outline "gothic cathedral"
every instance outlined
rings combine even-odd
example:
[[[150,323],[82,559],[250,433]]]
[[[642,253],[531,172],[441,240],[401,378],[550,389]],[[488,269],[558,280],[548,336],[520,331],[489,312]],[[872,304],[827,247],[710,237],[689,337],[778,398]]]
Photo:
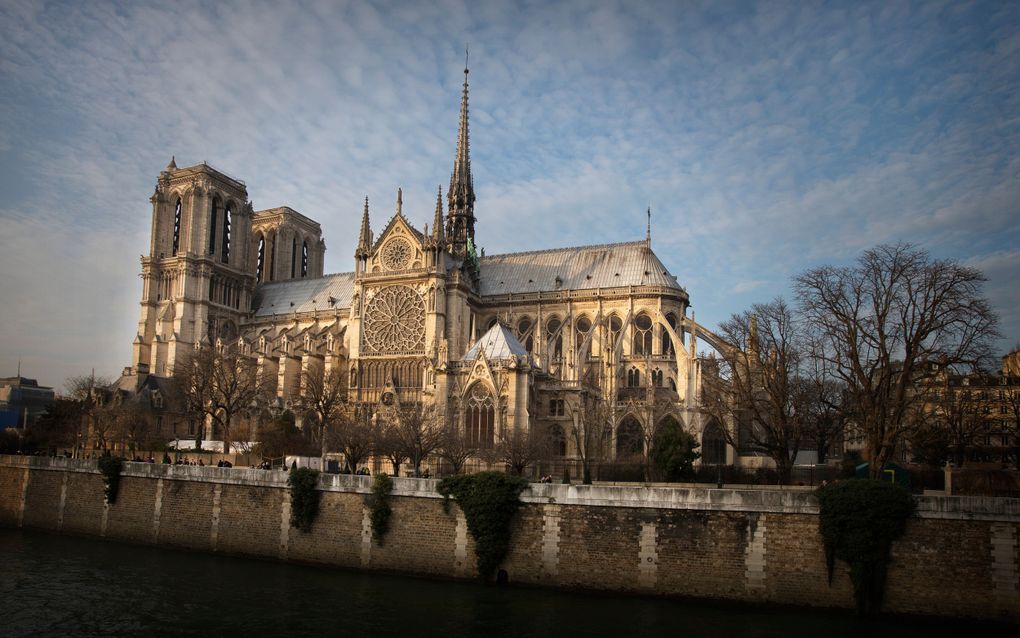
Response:
[[[232,345],[257,361],[260,371],[274,381],[278,401],[284,406],[299,395],[306,370],[342,370],[348,384],[348,400],[369,407],[396,402],[430,403],[478,449],[490,448],[509,433],[542,428],[549,434],[555,455],[569,461],[580,454],[572,433],[587,402],[604,406],[605,459],[626,459],[647,453],[653,431],[670,419],[705,442],[718,440],[717,426],[697,409],[701,375],[697,338],[715,339],[688,315],[689,295],[652,251],[650,233],[638,241],[490,255],[475,250],[475,199],[469,150],[468,72],[466,68],[453,170],[445,199],[439,190],[432,225],[416,229],[404,215],[402,195],[398,190],[395,212],[378,234],[373,231],[366,197],[352,273],[323,274],[325,246],[318,223],[287,206],[254,212],[244,183],[203,164],[179,169],[173,160],[159,176],[154,194],[150,254],[141,258],[143,289],[133,360],[120,385],[140,388],[173,375],[175,363],[196,347]],[[703,444],[703,462],[733,462],[733,450]]]

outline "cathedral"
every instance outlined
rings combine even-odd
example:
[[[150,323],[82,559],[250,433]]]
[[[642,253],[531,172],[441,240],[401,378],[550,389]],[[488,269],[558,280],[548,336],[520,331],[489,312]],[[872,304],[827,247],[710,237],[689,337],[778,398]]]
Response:
[[[152,202],[152,232],[149,253],[141,259],[143,288],[132,362],[119,386],[159,392],[160,382],[173,375],[175,363],[197,347],[232,345],[257,361],[261,373],[272,381],[280,405],[289,405],[301,392],[306,370],[343,371],[349,400],[368,407],[411,402],[430,405],[479,449],[491,448],[510,433],[543,428],[554,442],[553,454],[567,461],[582,453],[573,435],[585,401],[604,405],[605,459],[628,459],[647,454],[653,432],[664,422],[674,421],[702,441],[703,463],[734,462],[734,449],[721,445],[718,424],[698,410],[703,360],[698,357],[698,339],[718,348],[716,336],[694,323],[688,293],[652,250],[651,235],[627,242],[487,255],[476,250],[476,212],[469,143],[468,73],[465,69],[452,174],[446,193],[438,192],[432,224],[417,229],[405,216],[400,190],[390,219],[373,218],[365,198],[352,272],[323,274],[325,246],[319,223],[286,206],[254,211],[244,183],[204,164],[181,168],[172,160],[158,178]]]

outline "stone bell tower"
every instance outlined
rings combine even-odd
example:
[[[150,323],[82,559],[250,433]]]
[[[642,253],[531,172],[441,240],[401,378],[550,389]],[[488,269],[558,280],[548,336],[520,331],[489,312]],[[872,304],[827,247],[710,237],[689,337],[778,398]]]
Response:
[[[197,344],[213,345],[218,338],[226,342],[237,339],[239,320],[249,312],[255,280],[251,242],[251,206],[244,183],[203,164],[180,169],[172,159],[170,163],[160,174],[151,201],[153,207],[150,253],[141,257],[143,287],[138,331],[133,344],[133,367],[140,373],[170,376],[180,351],[189,351]]]

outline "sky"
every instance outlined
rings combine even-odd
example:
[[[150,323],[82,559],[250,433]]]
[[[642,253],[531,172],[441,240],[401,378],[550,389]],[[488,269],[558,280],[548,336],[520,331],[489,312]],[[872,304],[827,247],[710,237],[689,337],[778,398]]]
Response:
[[[0,376],[22,374],[59,388],[73,374],[118,375],[130,362],[141,293],[139,256],[148,250],[154,182],[173,155],[179,167],[205,162],[244,182],[256,211],[285,204],[322,223],[327,272],[350,272],[363,199],[369,196],[376,233],[393,213],[398,186],[403,189],[404,214],[419,226],[432,221],[437,184],[447,185],[453,162],[465,45],[470,44],[471,157],[476,191],[476,242],[487,254],[642,239],[650,205],[653,249],[688,291],[697,321],[710,328],[754,303],[791,295],[791,278],[821,264],[847,264],[875,244],[905,241],[982,270],[988,279],[984,289],[1001,319],[1003,355],[1020,339],[1020,2],[996,2],[487,2],[71,2],[1,1],[0,6]]]

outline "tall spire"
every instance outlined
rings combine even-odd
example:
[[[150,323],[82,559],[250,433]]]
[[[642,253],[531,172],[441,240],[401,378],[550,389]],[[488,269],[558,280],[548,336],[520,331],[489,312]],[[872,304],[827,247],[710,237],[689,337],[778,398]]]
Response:
[[[457,145],[453,170],[448,195],[449,214],[447,233],[455,254],[462,256],[466,255],[468,240],[474,241],[474,217],[473,208],[475,200],[470,162],[468,76],[468,52],[466,48],[464,76]]]
[[[371,234],[369,218],[369,201],[366,195],[364,202],[364,207],[359,239],[356,251],[356,258],[367,258],[371,249]]]
[[[445,244],[445,236],[443,228],[443,212],[442,189],[440,184],[437,188],[437,201],[434,220],[433,223],[432,238],[437,245],[441,246]]]
[[[651,233],[650,229],[651,217],[650,205],[647,210],[646,240],[646,246],[649,247],[651,246]]]

